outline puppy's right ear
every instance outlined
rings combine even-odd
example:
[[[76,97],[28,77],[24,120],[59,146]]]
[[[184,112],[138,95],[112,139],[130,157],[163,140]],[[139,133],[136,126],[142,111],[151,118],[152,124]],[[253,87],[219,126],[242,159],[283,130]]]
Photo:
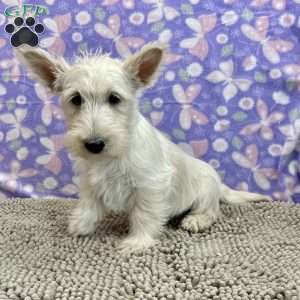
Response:
[[[45,86],[51,89],[52,92],[57,93],[61,92],[62,85],[62,81],[61,79],[63,74],[69,67],[66,61],[62,58],[57,58],[51,55],[47,52],[41,49],[27,46],[23,46],[15,49],[15,53],[20,62],[24,64],[29,70],[33,77],[39,81]]]

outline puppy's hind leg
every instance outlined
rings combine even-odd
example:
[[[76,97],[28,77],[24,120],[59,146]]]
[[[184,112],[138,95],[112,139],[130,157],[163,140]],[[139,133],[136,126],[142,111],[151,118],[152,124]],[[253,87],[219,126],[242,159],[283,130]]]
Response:
[[[191,212],[182,220],[181,227],[186,230],[195,233],[200,232],[208,228],[215,222],[218,217],[220,213],[219,205],[220,201],[220,191],[219,186],[214,179],[205,179],[206,183],[201,185],[206,187],[204,188],[206,189],[200,188],[200,193],[194,202]]]

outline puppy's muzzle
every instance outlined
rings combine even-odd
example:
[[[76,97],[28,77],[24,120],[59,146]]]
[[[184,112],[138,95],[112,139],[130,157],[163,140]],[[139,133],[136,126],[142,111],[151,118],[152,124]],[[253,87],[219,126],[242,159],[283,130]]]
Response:
[[[84,143],[85,148],[91,153],[96,154],[98,154],[104,149],[105,145],[104,141],[100,139],[89,139],[91,140],[86,140]]]

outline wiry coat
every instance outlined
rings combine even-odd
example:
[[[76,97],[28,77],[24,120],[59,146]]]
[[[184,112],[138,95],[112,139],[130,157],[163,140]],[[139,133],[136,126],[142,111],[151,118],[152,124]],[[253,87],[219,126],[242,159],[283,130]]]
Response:
[[[19,50],[17,54],[39,80],[60,96],[68,127],[66,135],[66,143],[75,160],[75,169],[80,179],[80,201],[70,220],[69,229],[72,234],[80,235],[91,234],[108,211],[127,212],[130,222],[130,233],[119,246],[123,249],[131,251],[147,247],[153,244],[168,219],[190,208],[192,212],[185,217],[182,223],[183,228],[196,232],[204,229],[211,225],[218,217],[220,200],[237,203],[252,200],[269,199],[263,195],[234,191],[222,183],[217,173],[209,164],[189,156],[151,125],[138,111],[137,92],[153,83],[158,74],[165,50],[163,46],[156,44],[150,44],[123,62],[104,55],[87,55],[76,60],[71,66],[61,58],[56,58],[41,50],[29,48]],[[84,142],[93,138],[101,138],[105,146],[99,154],[89,153]],[[120,102],[116,105],[108,102],[109,97],[113,94],[120,98]],[[74,106],[71,101],[75,94],[82,99],[82,104]]]

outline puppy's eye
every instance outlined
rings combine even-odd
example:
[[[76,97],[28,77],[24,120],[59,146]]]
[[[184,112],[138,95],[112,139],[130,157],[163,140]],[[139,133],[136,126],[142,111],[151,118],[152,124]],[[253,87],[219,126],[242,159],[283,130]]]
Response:
[[[75,106],[79,106],[77,107],[81,106],[82,102],[83,102],[82,97],[78,94],[79,95],[74,95],[71,99],[71,103]]]
[[[108,98],[108,102],[112,105],[116,105],[120,103],[121,101],[120,97],[114,94],[110,94]]]

